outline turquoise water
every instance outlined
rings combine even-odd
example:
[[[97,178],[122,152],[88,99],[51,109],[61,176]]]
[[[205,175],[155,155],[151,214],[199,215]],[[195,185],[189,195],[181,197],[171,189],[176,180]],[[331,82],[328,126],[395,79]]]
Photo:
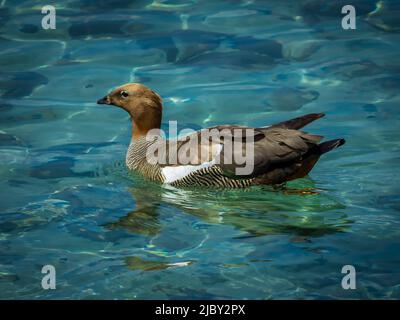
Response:
[[[0,2],[0,157],[0,299],[275,299],[400,298],[400,188],[400,126],[400,58],[400,6],[394,1],[352,0],[357,12],[357,30],[342,30],[341,23],[343,1],[330,1],[328,5],[319,0],[283,1],[112,1],[57,1],[57,30],[41,30],[41,1],[4,1]],[[256,188],[245,190],[178,190],[153,184],[127,172],[123,164],[130,137],[129,117],[122,110],[94,103],[112,88],[130,81],[145,83],[165,97],[164,128],[169,120],[177,120],[179,127],[197,129],[217,124],[264,125],[312,112],[325,112],[327,116],[306,128],[329,139],[344,137],[347,145],[324,156],[307,178],[290,183],[286,189]],[[43,290],[41,268],[49,263],[57,269],[57,290]],[[341,268],[349,264],[357,269],[357,290],[343,290]]]

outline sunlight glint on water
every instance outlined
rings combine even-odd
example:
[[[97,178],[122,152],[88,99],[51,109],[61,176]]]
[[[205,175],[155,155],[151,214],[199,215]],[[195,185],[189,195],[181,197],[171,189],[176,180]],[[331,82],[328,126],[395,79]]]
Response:
[[[288,1],[164,1],[117,1],[112,5],[105,1],[71,0],[57,6],[57,30],[44,30],[40,26],[41,15],[36,1],[6,1],[0,12],[0,123],[0,298],[51,299],[69,298],[172,299],[392,298],[400,298],[399,249],[400,231],[399,149],[400,145],[399,122],[400,46],[398,16],[400,9],[396,1],[385,1],[387,10],[383,16],[379,11],[365,19],[377,6],[373,0],[353,0],[358,15],[357,30],[345,31],[341,28],[340,6],[316,0]],[[308,178],[290,183],[286,189],[259,187],[246,190],[180,190],[159,186],[127,172],[123,164],[130,133],[128,116],[120,109],[96,105],[95,101],[114,87],[130,81],[145,83],[162,95],[165,102],[163,128],[169,120],[177,120],[179,127],[197,129],[218,124],[264,125],[312,112],[323,112],[328,115],[306,129],[329,138],[345,137],[346,145],[323,157]],[[57,290],[41,289],[41,267],[48,263],[57,269]],[[358,274],[357,290],[343,290],[341,268],[347,264],[355,265]]]

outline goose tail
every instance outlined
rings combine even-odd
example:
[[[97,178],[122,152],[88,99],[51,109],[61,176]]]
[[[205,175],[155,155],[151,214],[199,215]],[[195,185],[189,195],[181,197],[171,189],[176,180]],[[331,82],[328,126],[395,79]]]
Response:
[[[337,148],[345,144],[345,139],[339,138],[341,139],[336,139],[324,142],[318,145],[318,150],[321,155]]]

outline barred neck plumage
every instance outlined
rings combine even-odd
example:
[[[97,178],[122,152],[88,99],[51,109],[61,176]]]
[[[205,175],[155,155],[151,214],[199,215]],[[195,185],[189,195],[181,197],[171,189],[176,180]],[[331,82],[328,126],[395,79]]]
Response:
[[[161,169],[158,164],[152,164],[147,161],[146,155],[148,148],[153,144],[157,142],[151,141],[146,140],[146,137],[139,137],[131,140],[126,156],[126,164],[129,169],[137,171],[148,178],[152,180],[160,182],[164,182],[164,177],[162,173]]]

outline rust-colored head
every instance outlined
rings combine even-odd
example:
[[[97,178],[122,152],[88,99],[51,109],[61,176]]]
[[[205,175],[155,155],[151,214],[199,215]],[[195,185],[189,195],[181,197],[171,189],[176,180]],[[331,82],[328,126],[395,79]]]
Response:
[[[97,101],[98,104],[105,104],[117,106],[123,109],[129,113],[132,119],[133,125],[133,137],[135,138],[146,135],[149,130],[154,129],[159,129],[161,125],[162,109],[162,100],[159,95],[144,85],[136,83],[128,83],[114,90],[104,97]]]

